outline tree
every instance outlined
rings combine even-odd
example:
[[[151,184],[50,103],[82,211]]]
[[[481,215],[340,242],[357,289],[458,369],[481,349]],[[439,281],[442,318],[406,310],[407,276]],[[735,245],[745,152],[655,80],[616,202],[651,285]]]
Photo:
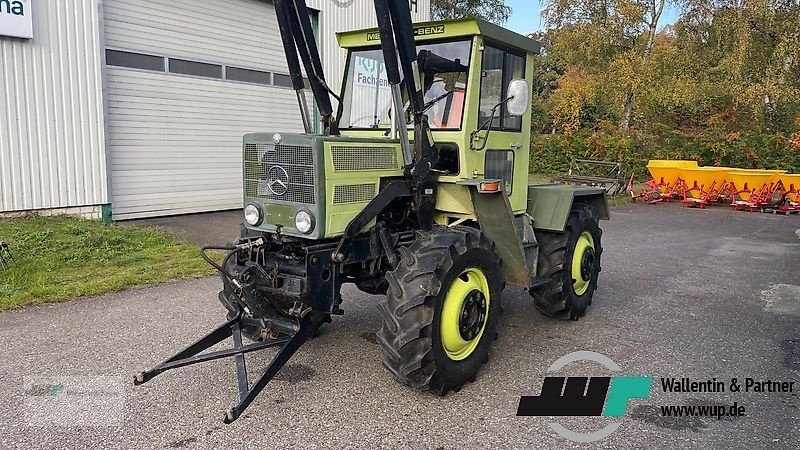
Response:
[[[644,3],[645,9],[642,15],[644,19],[640,19],[646,27],[646,37],[644,47],[641,52],[641,57],[642,63],[646,64],[648,61],[652,52],[656,36],[658,23],[664,10],[665,4],[665,0],[650,0]],[[636,94],[633,86],[629,85],[626,94],[626,100],[621,121],[621,127],[624,131],[628,131],[631,121]]]
[[[767,126],[790,127],[795,113],[796,100],[800,94],[800,78],[797,73],[800,68],[800,0],[687,0],[686,18],[695,28],[704,30],[708,40],[694,47],[711,46],[718,55],[712,70],[718,75],[718,81],[733,93],[737,111],[748,114],[749,118]]]
[[[640,78],[642,66],[647,63],[652,53],[658,26],[666,4],[666,0],[548,0],[543,11],[543,16],[548,24],[560,29],[569,29],[576,50],[583,53],[606,71],[616,72],[617,82],[623,91],[622,110],[620,117],[620,128],[627,132],[632,120],[638,84],[653,81]]]
[[[433,20],[453,19],[467,17],[477,17],[501,25],[507,21],[512,11],[511,7],[507,6],[504,0],[431,0],[431,11]]]

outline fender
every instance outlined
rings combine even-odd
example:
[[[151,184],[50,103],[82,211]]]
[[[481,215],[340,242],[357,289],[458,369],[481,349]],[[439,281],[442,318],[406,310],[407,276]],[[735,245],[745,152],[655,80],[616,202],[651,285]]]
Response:
[[[595,210],[601,220],[610,220],[608,203],[605,190],[601,188],[582,187],[559,184],[548,184],[546,185],[532,185],[528,187],[528,195],[527,212],[534,220],[534,229],[559,232],[564,231],[568,217],[574,203],[589,203]]]
[[[532,254],[532,260],[526,257],[525,247],[527,243],[524,238],[525,234],[522,230],[518,230],[505,189],[495,192],[482,192],[480,188],[482,182],[495,182],[503,185],[502,180],[463,180],[457,184],[469,186],[474,209],[481,231],[495,243],[495,251],[503,262],[501,269],[505,282],[520,287],[530,287],[535,273],[536,253]],[[528,227],[530,230],[530,221],[528,220]]]

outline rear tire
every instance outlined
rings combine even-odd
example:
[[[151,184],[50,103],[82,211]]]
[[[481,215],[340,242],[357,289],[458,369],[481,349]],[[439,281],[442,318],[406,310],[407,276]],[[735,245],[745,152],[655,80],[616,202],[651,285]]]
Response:
[[[592,302],[593,295],[596,290],[602,252],[601,238],[602,234],[597,213],[587,204],[578,203],[574,205],[569,216],[565,230],[561,233],[541,231],[536,231],[536,236],[539,243],[538,276],[550,279],[545,285],[531,292],[536,308],[544,315],[559,318],[577,320],[585,314],[587,308]],[[573,262],[579,263],[576,271]],[[577,249],[581,254],[575,255]]]
[[[504,285],[500,269],[500,261],[494,250],[494,244],[478,230],[465,227],[436,227],[430,232],[418,232],[416,241],[410,247],[401,249],[401,260],[397,268],[385,275],[390,287],[380,305],[383,322],[377,337],[383,353],[383,363],[398,381],[418,389],[428,389],[441,395],[453,390],[459,390],[466,381],[473,381],[480,367],[487,361],[492,342],[496,337],[497,318],[501,310],[501,296]]]

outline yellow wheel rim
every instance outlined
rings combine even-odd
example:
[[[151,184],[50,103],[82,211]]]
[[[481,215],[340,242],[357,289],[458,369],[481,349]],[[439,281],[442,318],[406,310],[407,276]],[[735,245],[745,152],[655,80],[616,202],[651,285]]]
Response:
[[[594,263],[595,247],[594,241],[592,235],[587,231],[585,231],[578,237],[573,254],[571,265],[571,275],[573,282],[573,289],[576,295],[580,296],[587,292],[591,282]]]
[[[479,268],[467,268],[451,283],[445,296],[440,323],[440,331],[442,344],[446,354],[451,360],[460,361],[470,356],[478,346],[485,328],[488,317],[490,301],[490,292],[487,278]]]

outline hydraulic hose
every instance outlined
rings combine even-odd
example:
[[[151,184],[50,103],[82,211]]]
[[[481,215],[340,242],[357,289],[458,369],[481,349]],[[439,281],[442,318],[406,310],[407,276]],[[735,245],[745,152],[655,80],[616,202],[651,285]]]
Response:
[[[205,261],[216,269],[232,283],[237,289],[241,289],[242,286],[238,279],[225,269],[229,260],[237,251],[250,249],[262,245],[265,241],[261,238],[257,239],[235,245],[219,246],[205,246],[201,248],[200,253]],[[206,254],[206,250],[216,250],[227,251],[228,253],[224,259],[221,266]]]
[[[200,253],[204,260],[232,282],[236,279],[224,268],[227,264],[229,260],[238,248],[234,246],[205,246],[201,248]],[[222,266],[209,257],[206,253],[207,250],[220,250],[229,252],[223,260]]]

